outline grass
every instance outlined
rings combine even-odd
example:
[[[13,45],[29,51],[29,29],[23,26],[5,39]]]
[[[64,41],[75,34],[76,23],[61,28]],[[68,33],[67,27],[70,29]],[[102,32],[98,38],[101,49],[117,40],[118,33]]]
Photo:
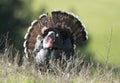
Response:
[[[67,72],[59,67],[60,66],[56,66],[53,68],[54,72],[55,73],[45,72],[41,72],[35,69],[35,67],[34,63],[28,62],[26,58],[24,56],[23,61],[23,62],[21,66],[18,66],[19,58],[20,54],[16,51],[15,56],[17,56],[11,59],[10,56],[12,56],[11,50],[13,46],[9,46],[6,51],[0,53],[0,83],[120,83],[120,78],[119,80],[120,75],[120,71],[119,71],[112,67],[110,68],[107,66],[102,66],[98,64],[96,64],[96,67],[94,63],[89,64],[91,63],[85,62],[84,64],[80,65],[84,60],[84,57],[80,57],[75,59],[75,66],[69,70],[71,71],[69,72]],[[80,68],[80,71],[76,71],[79,70]],[[9,58],[8,56],[9,54]]]

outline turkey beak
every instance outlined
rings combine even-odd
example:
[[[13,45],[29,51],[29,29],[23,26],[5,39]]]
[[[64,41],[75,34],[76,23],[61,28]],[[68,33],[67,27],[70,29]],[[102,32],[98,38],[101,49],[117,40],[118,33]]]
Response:
[[[49,35],[48,33],[48,38],[51,38],[54,42],[55,40],[55,33],[50,33]]]
[[[54,39],[52,40],[55,41],[55,35],[50,35],[50,38]]]

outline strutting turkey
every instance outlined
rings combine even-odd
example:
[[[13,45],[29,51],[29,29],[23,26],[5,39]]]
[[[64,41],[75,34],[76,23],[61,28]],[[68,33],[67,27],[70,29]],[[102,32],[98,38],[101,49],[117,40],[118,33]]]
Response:
[[[46,60],[50,60],[48,58],[52,57],[50,56],[57,57],[61,56],[62,52],[66,53],[66,55],[69,59],[68,55],[69,56],[74,54],[74,44],[78,44],[82,42],[83,42],[88,39],[88,35],[86,29],[84,25],[78,17],[71,13],[63,11],[52,11],[51,15],[53,16],[51,17],[47,14],[43,14],[39,16],[39,19],[32,22],[30,27],[29,27],[27,32],[24,38],[25,39],[24,44],[24,51],[27,58],[34,57],[35,57],[37,63],[38,62],[44,61],[49,62]],[[44,28],[48,28],[46,29],[43,31]],[[73,54],[70,54],[71,53]]]

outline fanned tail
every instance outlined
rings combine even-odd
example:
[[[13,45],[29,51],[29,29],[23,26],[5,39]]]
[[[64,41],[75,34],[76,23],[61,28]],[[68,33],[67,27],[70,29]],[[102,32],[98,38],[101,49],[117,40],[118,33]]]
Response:
[[[62,29],[63,33],[60,34],[69,33],[70,33],[71,37],[71,40],[75,41],[74,42],[74,44],[79,44],[81,42],[85,42],[83,41],[87,40],[88,36],[86,29],[84,25],[78,17],[71,13],[62,11],[52,11],[52,17],[49,17],[48,14],[44,14],[40,15],[38,20],[34,20],[31,24],[31,26],[29,27],[27,32],[24,38],[25,39],[24,44],[24,51],[26,55],[27,58],[31,57],[34,49],[35,47],[36,39],[39,34],[40,36],[40,40],[42,37],[43,36],[41,31],[43,27],[52,28],[50,27],[54,28],[58,28]]]

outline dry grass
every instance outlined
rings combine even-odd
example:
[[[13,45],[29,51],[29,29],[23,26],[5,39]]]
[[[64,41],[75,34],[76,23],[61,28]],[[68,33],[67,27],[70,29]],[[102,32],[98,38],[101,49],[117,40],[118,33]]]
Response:
[[[64,65],[60,66],[58,62],[56,65],[54,65],[52,64],[49,69],[48,68],[45,72],[37,70],[36,71],[35,64],[36,63],[27,60],[25,57],[21,58],[20,57],[25,55],[22,54],[18,52],[20,51],[15,50],[13,45],[9,46],[7,38],[2,38],[5,39],[7,40],[0,40],[5,43],[3,43],[5,47],[3,48],[4,50],[0,52],[0,83],[120,83],[120,71],[112,67],[108,67],[106,64],[105,66],[103,65],[95,64],[91,59],[88,63],[88,61],[85,56],[85,54],[81,54],[77,52],[76,51],[76,56],[78,56],[78,53],[80,57],[76,57],[75,59],[71,59],[68,63],[67,61],[68,66],[66,65]]]
[[[70,71],[65,71],[65,69],[62,69],[59,65],[57,66],[52,66],[54,71],[54,73],[48,72],[44,72],[44,73],[39,71],[35,69],[35,67],[34,63],[28,62],[23,56],[23,64],[20,66],[18,66],[19,60],[21,59],[17,58],[22,54],[18,54],[20,53],[16,51],[14,54],[15,57],[11,59],[10,56],[13,56],[12,50],[13,48],[13,46],[9,46],[11,47],[5,49],[5,51],[0,53],[0,83],[120,83],[119,77],[120,77],[119,71],[113,71],[115,70],[114,68],[110,68],[98,65],[96,66],[94,66],[94,64],[83,63],[84,57],[78,58],[77,57],[74,61],[74,66],[73,66],[68,70]],[[9,59],[8,57],[9,55]]]

